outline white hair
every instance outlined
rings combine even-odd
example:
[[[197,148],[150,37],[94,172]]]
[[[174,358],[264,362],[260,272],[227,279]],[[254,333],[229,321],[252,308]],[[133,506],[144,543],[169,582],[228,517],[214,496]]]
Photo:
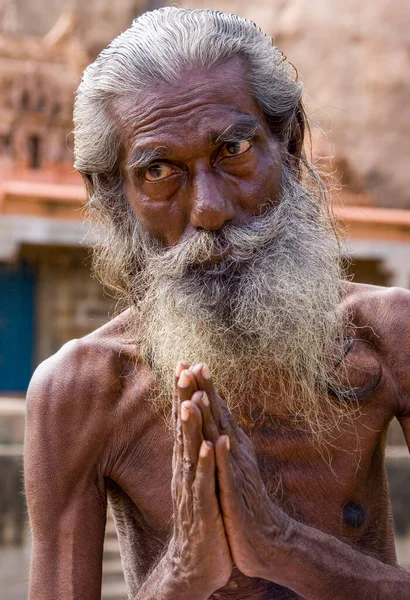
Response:
[[[145,13],[133,21],[132,26],[112,41],[109,45],[85,71],[76,95],[74,112],[75,166],[80,172],[89,176],[96,192],[100,181],[99,174],[112,174],[118,172],[117,165],[121,143],[108,108],[116,98],[138,94],[159,83],[177,84],[180,72],[192,68],[207,69],[237,56],[245,62],[251,93],[263,111],[273,132],[286,148],[295,117],[303,123],[303,110],[301,102],[302,86],[286,57],[254,23],[241,17],[212,10],[192,10],[173,7],[167,7]]]
[[[347,316],[339,314],[341,268],[339,247],[324,189],[319,176],[301,152],[298,173],[289,159],[294,151],[295,127],[303,140],[305,117],[302,104],[302,84],[282,53],[254,23],[235,15],[209,10],[191,10],[169,7],[145,13],[133,22],[131,27],[112,42],[86,70],[77,92],[74,114],[75,126],[75,166],[87,178],[92,199],[92,213],[104,230],[104,239],[94,250],[94,273],[127,306],[138,309],[132,315],[129,334],[130,341],[139,343],[142,355],[152,367],[162,385],[162,400],[169,400],[173,365],[180,357],[195,362],[205,359],[211,365],[216,383],[232,408],[240,397],[248,397],[260,387],[259,403],[263,405],[272,388],[270,379],[274,379],[279,401],[295,419],[305,420],[313,430],[320,431],[325,412],[336,418],[344,415],[351,409],[328,398],[329,385],[335,390],[340,382],[333,370],[342,362]],[[144,229],[127,201],[119,169],[121,140],[112,109],[116,102],[130,96],[136,104],[143,94],[161,84],[176,85],[182,72],[192,69],[206,70],[235,58],[243,62],[250,92],[264,114],[270,130],[280,144],[283,164],[280,203],[268,215],[260,216],[249,226],[227,226],[217,233],[199,231],[187,242],[166,249]],[[213,255],[217,244],[224,242],[236,252],[208,275],[192,267]],[[261,197],[260,202],[266,205],[270,199]]]

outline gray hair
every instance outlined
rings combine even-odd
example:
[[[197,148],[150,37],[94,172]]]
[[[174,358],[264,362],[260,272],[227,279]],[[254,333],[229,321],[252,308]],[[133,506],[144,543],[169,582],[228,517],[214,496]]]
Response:
[[[252,22],[236,15],[210,10],[192,10],[173,7],[167,7],[145,13],[133,21],[132,26],[116,38],[111,43],[85,71],[77,92],[74,111],[75,167],[90,180],[89,191],[102,187],[108,190],[108,182],[104,175],[111,181],[111,190],[116,175],[116,187],[118,192],[118,159],[120,152],[121,142],[109,109],[116,98],[137,94],[159,83],[176,84],[181,71],[191,68],[207,69],[235,57],[240,57],[247,65],[247,75],[252,95],[264,113],[271,129],[286,149],[291,142],[291,133],[296,118],[303,138],[304,114],[301,101],[302,87],[295,70],[280,50],[273,45],[271,38],[267,36]]]

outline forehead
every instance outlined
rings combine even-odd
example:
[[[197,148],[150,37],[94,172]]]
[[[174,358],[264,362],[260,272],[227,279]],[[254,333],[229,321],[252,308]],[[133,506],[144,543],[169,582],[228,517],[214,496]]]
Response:
[[[265,124],[261,110],[251,95],[245,67],[237,58],[208,70],[194,69],[181,73],[181,78],[177,85],[161,84],[135,97],[131,96],[122,99],[113,107],[118,129],[125,146],[129,150],[139,147],[150,148],[160,145],[169,146],[182,143],[186,146],[206,142],[237,123],[256,121],[262,125]]]

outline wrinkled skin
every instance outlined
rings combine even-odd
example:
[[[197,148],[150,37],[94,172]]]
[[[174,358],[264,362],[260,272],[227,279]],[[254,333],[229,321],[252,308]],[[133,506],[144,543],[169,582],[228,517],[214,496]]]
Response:
[[[189,371],[191,380],[187,388],[178,384],[177,405],[189,400],[190,416],[181,435],[181,418],[175,420],[174,436],[146,399],[153,383],[152,373],[140,362],[132,347],[119,342],[127,314],[122,315],[87,338],[69,344],[39,368],[29,391],[26,448],[26,488],[33,535],[33,554],[30,598],[99,598],[107,493],[116,519],[130,595],[136,598],[206,598],[214,591],[213,598],[354,598],[358,588],[363,598],[407,598],[409,583],[405,572],[397,568],[383,456],[386,430],[392,418],[399,418],[409,444],[410,434],[408,347],[410,292],[347,284],[344,303],[349,305],[357,325],[361,327],[347,354],[349,374],[354,386],[369,390],[361,402],[361,414],[356,421],[356,432],[343,431],[331,449],[331,465],[324,461],[304,432],[266,422],[239,429],[211,385],[194,364]],[[209,483],[192,495],[192,471],[196,471],[202,439],[211,442],[209,461],[202,471]],[[363,508],[365,519],[346,519],[344,508],[350,502]],[[199,499],[203,493],[208,498],[203,513],[193,509],[193,498]],[[209,407],[202,405],[202,389],[208,393]],[[181,457],[190,457],[181,472]],[[213,490],[216,476],[218,483],[216,497]],[[228,435],[232,449],[225,448]],[[215,459],[217,475],[211,472]],[[74,573],[69,581],[63,573]],[[182,495],[181,483],[188,490]]]
[[[176,552],[173,558],[177,569],[182,571],[178,575],[185,582],[193,598],[203,594],[206,598],[213,592],[227,583],[232,569],[232,561],[216,491],[215,464],[215,454],[213,445],[204,438],[200,399],[182,404],[183,399],[189,397],[189,388],[177,388],[174,400],[174,430],[175,438],[174,445],[172,490],[174,510],[174,531],[170,546]],[[190,575],[196,570],[198,565],[202,565],[198,585],[194,586],[190,585]],[[208,552],[210,547],[214,548],[213,553]]]
[[[360,329],[347,354],[349,377],[356,387],[369,390],[361,402],[361,414],[356,421],[356,431],[344,431],[333,443],[330,466],[317,452],[306,433],[267,421],[240,429],[211,386],[192,365],[189,388],[178,386],[177,406],[187,400],[194,405],[181,437],[181,418],[175,420],[174,435],[146,400],[154,382],[149,368],[139,361],[134,348],[120,342],[126,313],[83,340],[72,342],[39,368],[29,391],[26,448],[26,488],[33,535],[33,552],[30,598],[99,598],[107,494],[117,523],[127,581],[132,598],[206,598],[214,590],[213,598],[297,598],[328,599],[355,597],[355,585],[363,598],[407,598],[409,583],[405,572],[397,568],[384,463],[384,443],[387,427],[394,417],[398,418],[410,443],[410,379],[408,375],[410,292],[346,284],[344,304],[349,306]],[[212,443],[208,465],[201,474],[209,479],[202,493],[209,494],[204,513],[194,511],[189,487],[203,437]],[[346,519],[346,504],[361,505],[365,519]],[[188,476],[180,472],[180,456],[188,450]],[[215,476],[218,482],[219,512],[213,494]],[[209,409],[202,404],[202,389],[208,393]],[[186,522],[189,512],[200,520]],[[225,436],[229,436],[231,451],[226,450]],[[188,490],[185,497],[181,492],[181,480]],[[217,474],[212,474],[212,462],[215,458]],[[230,574],[229,582],[218,589]],[[72,572],[72,580],[63,575]]]
[[[282,535],[286,529],[287,521],[286,515],[270,501],[261,477],[253,444],[239,426],[214,388],[210,372],[206,365],[196,365],[190,370],[184,370],[178,384],[179,398],[184,397],[180,392],[195,386],[199,389],[193,394],[191,402],[184,402],[183,409],[188,407],[190,411],[199,406],[202,414],[202,435],[197,436],[212,442],[215,448],[221,506],[223,521],[233,561],[241,572],[251,577],[263,576],[263,562],[261,558],[266,555],[272,540]],[[181,379],[183,383],[192,382],[186,389],[182,387]]]
[[[274,599],[343,600],[347,598],[404,600],[410,596],[410,576],[397,566],[384,460],[385,436],[392,418],[398,418],[410,445],[410,292],[343,283],[340,309],[348,310],[356,327],[344,358],[349,384],[359,390],[361,410],[353,428],[347,424],[335,435],[325,454],[320,453],[307,432],[268,417],[238,427],[238,414],[229,414],[203,365],[179,365],[176,381],[173,428],[167,426],[150,401],[158,383],[148,365],[142,360],[137,347],[124,341],[130,315],[127,311],[84,339],[71,341],[37,369],[28,392],[25,455],[25,481],[33,538],[29,600],[98,600],[101,596],[101,570],[107,497],[115,518],[130,598],[141,600]],[[189,73],[178,88],[148,91],[145,100],[117,105],[113,116],[123,134],[122,170],[129,204],[148,231],[168,247],[201,228],[216,232],[225,222],[240,223],[261,210],[260,198],[278,199],[281,176],[281,150],[248,90],[245,75],[239,64],[222,65],[212,78],[207,74]],[[257,121],[258,132],[251,146],[236,146],[232,157],[210,132],[220,133],[243,116]],[[131,166],[138,150],[149,150],[166,146],[168,162],[137,172]]]

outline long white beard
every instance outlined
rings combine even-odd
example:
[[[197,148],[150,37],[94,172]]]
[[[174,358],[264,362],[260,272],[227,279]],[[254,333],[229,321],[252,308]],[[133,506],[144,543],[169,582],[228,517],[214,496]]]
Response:
[[[342,357],[346,317],[339,311],[341,275],[339,247],[332,225],[316,199],[306,187],[285,171],[282,196],[277,204],[268,205],[264,213],[242,226],[226,225],[217,233],[201,231],[174,247],[164,249],[154,242],[137,225],[133,236],[144,268],[136,274],[133,286],[141,352],[154,371],[161,391],[157,399],[160,406],[168,406],[172,394],[175,366],[180,359],[191,363],[206,362],[210,367],[217,390],[228,401],[228,406],[246,417],[256,406],[272,415],[289,417],[317,431],[323,428],[324,417],[339,415],[339,404],[328,397],[328,387],[334,375],[334,369]],[[228,247],[231,253],[220,264],[202,268],[198,265]]]

